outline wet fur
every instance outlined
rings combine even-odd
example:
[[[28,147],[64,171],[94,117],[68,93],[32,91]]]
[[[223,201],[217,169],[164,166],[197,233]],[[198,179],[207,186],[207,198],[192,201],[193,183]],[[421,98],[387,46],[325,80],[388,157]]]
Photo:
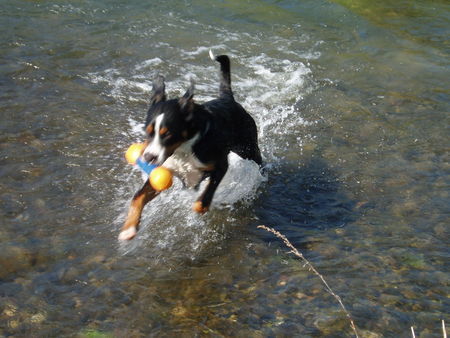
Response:
[[[164,78],[160,76],[155,79],[145,126],[148,139],[148,145],[143,154],[145,161],[155,163],[169,168],[183,181],[186,186],[197,187],[202,180],[209,178],[209,182],[194,204],[192,209],[199,213],[205,213],[209,208],[215,192],[228,168],[228,155],[231,150],[245,159],[252,160],[261,165],[261,156],[257,141],[257,128],[253,119],[240,104],[235,101],[231,88],[230,61],[227,55],[215,57],[210,53],[212,59],[220,63],[221,71],[221,77],[218,98],[199,105],[193,100],[194,88],[193,83],[182,98],[167,100],[165,89]],[[143,186],[134,196],[131,203],[127,218],[118,239],[125,240],[133,238],[137,232],[142,211],[146,203],[153,199],[158,193],[152,189],[147,179]]]

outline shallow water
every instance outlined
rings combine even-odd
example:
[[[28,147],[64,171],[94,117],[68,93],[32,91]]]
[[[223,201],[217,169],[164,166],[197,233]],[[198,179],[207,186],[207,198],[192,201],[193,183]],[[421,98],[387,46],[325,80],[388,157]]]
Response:
[[[348,308],[362,337],[409,337],[411,325],[419,337],[441,337],[441,319],[449,323],[449,176],[449,4],[445,1],[300,1],[206,1],[154,3],[138,1],[6,1],[1,5],[0,124],[0,336],[253,336],[315,336],[344,337],[352,334],[346,315],[316,277],[272,235],[255,227],[262,223],[284,233],[323,275]],[[212,98],[217,92],[217,65],[208,59],[208,49],[231,55],[234,95],[256,119],[266,168],[263,174],[251,163],[230,154],[231,169],[216,196],[211,212],[201,217],[189,211],[197,193],[182,190],[179,182],[147,207],[137,239],[122,245],[116,241],[130,198],[142,183],[140,174],[126,165],[122,155],[130,143],[143,139],[142,127],[153,76],[164,74],[170,96],[181,95],[193,77],[199,102]]]

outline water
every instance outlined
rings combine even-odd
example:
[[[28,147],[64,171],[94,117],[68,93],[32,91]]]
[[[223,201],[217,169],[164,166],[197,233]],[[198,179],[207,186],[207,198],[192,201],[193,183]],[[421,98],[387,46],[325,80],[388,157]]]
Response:
[[[449,321],[448,180],[449,140],[449,4],[445,1],[295,1],[206,1],[153,3],[138,1],[7,1],[2,2],[1,23],[0,104],[1,109],[0,166],[0,336],[79,336],[83,337],[174,336],[350,336],[353,331],[335,299],[324,290],[322,283],[273,236],[255,227],[260,224],[271,226],[285,234],[325,277],[335,292],[340,295],[363,337],[409,337],[411,325],[419,337],[441,337],[440,320]],[[256,119],[266,168],[264,175],[251,163],[230,155],[231,170],[216,196],[211,213],[201,217],[189,211],[197,193],[181,189],[179,182],[147,207],[137,240],[121,245],[116,239],[131,197],[141,184],[140,174],[126,165],[122,155],[128,145],[143,138],[142,127],[153,76],[164,74],[171,98],[184,92],[192,77],[196,82],[196,99],[200,102],[214,97],[217,91],[217,65],[208,59],[209,48],[232,57],[233,87],[237,98]]]

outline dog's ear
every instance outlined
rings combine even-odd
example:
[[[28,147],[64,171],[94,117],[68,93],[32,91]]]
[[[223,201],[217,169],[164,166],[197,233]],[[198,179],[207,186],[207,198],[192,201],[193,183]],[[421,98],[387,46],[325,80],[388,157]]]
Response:
[[[160,102],[166,101],[166,99],[164,77],[160,75],[159,75],[154,79],[153,83],[153,87],[152,94],[150,101],[150,106],[152,106]]]
[[[194,102],[193,98],[194,94],[194,83],[191,79],[191,83],[190,86],[184,95],[179,100],[179,104],[182,112],[183,112],[187,115],[187,119],[191,118],[192,113],[194,110]]]

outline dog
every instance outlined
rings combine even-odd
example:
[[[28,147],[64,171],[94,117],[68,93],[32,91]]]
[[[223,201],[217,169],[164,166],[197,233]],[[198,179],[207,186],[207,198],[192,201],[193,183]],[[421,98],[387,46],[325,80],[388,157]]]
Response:
[[[214,56],[210,50],[210,56],[213,61],[217,61],[220,65],[220,81],[218,98],[201,104],[194,102],[194,86],[193,82],[181,98],[167,100],[165,89],[164,77],[158,76],[153,82],[152,94],[144,128],[147,136],[146,147],[142,155],[146,162],[163,166],[171,169],[175,176],[181,179],[185,186],[197,188],[203,180],[209,179],[206,187],[192,206],[194,211],[201,214],[207,212],[210,206],[215,192],[228,169],[228,155],[230,150],[245,159],[252,160],[261,166],[262,160],[258,144],[257,127],[253,118],[234,98],[231,86],[230,59],[227,55]],[[134,195],[124,224],[119,235],[119,240],[129,240],[135,237],[137,233],[143,208],[150,201],[157,196],[158,192],[153,189],[147,180],[141,189]]]

